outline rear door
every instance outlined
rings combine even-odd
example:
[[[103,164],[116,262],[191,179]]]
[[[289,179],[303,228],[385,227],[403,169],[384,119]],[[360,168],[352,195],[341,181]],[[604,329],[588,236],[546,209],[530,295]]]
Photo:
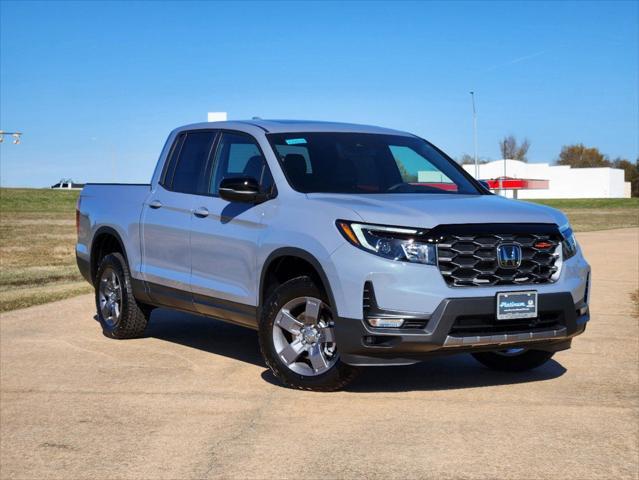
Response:
[[[178,308],[192,309],[192,296],[190,290],[191,258],[190,249],[190,235],[193,213],[198,195],[205,193],[208,188],[209,161],[217,132],[208,130],[196,130],[182,133],[177,137],[167,161],[158,186],[152,193],[143,208],[141,224],[142,236],[142,270],[153,300],[161,304]]]
[[[257,303],[257,248],[263,227],[262,216],[265,206],[223,200],[217,195],[221,179],[236,176],[251,176],[259,182],[263,191],[272,191],[273,180],[260,148],[252,136],[238,132],[224,131],[220,135],[215,151],[213,172],[209,187],[209,196],[198,197],[192,224],[191,244],[192,264],[191,286],[196,307],[201,313],[215,316],[244,325],[255,326],[255,307]]]

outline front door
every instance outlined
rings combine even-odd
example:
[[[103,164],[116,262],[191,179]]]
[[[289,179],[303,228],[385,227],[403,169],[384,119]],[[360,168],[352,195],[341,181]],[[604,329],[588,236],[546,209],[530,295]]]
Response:
[[[191,287],[196,308],[202,313],[245,325],[255,326],[255,315],[258,295],[257,288],[257,246],[264,227],[261,220],[265,206],[223,200],[217,195],[221,179],[236,176],[250,176],[257,180],[264,191],[270,190],[274,184],[270,172],[257,142],[250,135],[223,131],[216,148],[214,168],[209,188],[210,196],[198,198],[191,225],[191,248],[192,262]]]

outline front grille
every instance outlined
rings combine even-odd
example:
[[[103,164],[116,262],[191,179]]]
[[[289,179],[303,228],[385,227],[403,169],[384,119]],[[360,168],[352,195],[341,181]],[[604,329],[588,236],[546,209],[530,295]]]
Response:
[[[410,329],[422,329],[426,327],[427,321],[426,319],[405,319],[405,320],[401,328]]]
[[[558,247],[561,241],[558,232],[547,231],[542,234],[528,231],[509,233],[484,232],[475,233],[458,232],[450,233],[444,232],[438,239],[438,262],[440,271],[447,284],[452,287],[510,285],[551,283],[553,274],[557,271]],[[503,268],[498,264],[497,247],[502,244],[514,244],[521,247],[522,259],[520,266],[516,268]],[[543,244],[543,248],[538,247]]]
[[[476,336],[509,333],[532,332],[550,330],[561,327],[565,324],[563,313],[559,311],[541,312],[537,318],[505,320],[496,320],[495,314],[487,315],[468,315],[460,316],[456,318],[450,331],[450,335],[459,336]]]
[[[373,302],[377,302],[373,298],[374,294],[372,284],[372,283],[368,281],[364,283],[363,296],[363,310],[365,314],[369,311],[371,307]]]

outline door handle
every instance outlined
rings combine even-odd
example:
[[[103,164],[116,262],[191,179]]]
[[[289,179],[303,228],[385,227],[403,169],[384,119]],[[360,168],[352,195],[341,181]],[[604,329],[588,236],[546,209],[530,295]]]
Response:
[[[209,212],[207,208],[203,207],[199,207],[193,211],[193,213],[196,217],[203,218],[207,217],[209,214]]]
[[[158,200],[154,200],[149,203],[149,207],[153,209],[158,209],[162,207],[164,205]]]

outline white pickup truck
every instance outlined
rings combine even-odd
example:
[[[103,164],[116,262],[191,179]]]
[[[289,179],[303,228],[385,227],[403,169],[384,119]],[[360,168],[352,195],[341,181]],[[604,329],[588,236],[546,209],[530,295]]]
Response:
[[[89,184],[83,189],[78,204],[77,262],[81,272],[95,288],[97,312],[104,333],[111,338],[142,337],[153,307],[163,307],[192,312],[256,329],[265,363],[284,384],[301,389],[332,390],[345,386],[362,366],[411,364],[435,354],[468,352],[488,367],[516,371],[539,367],[557,351],[569,348],[573,337],[583,332],[589,319],[588,300],[590,271],[564,214],[551,208],[494,196],[434,145],[410,133],[376,127],[338,123],[255,120],[188,125],[171,131],[149,185]]]

